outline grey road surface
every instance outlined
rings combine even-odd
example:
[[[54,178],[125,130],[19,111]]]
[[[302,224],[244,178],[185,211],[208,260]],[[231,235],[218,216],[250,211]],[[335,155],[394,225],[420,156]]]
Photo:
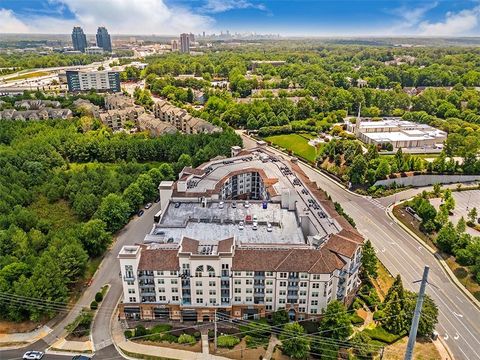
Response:
[[[413,291],[418,291],[419,285],[412,282],[421,279],[424,265],[430,266],[429,281],[437,287],[427,286],[427,293],[434,299],[439,309],[439,322],[437,326],[438,331],[456,359],[474,360],[480,358],[480,311],[458,287],[451,280],[433,255],[391,219],[386,212],[386,204],[380,201],[359,196],[349,192],[326,176],[305,165],[299,165],[305,172],[307,176],[330,195],[334,201],[339,202],[347,213],[355,220],[358,230],[367,238],[371,240],[377,252],[378,257],[393,275],[401,274],[405,287]],[[254,147],[255,142],[243,136],[245,147]],[[421,190],[409,191],[409,196]],[[404,197],[398,194],[398,200]]]

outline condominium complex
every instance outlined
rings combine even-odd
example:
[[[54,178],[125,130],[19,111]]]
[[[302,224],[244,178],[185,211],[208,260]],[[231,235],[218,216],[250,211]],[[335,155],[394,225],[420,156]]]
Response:
[[[304,173],[293,158],[289,161],[278,158],[267,149],[264,142],[259,142],[257,147],[249,150],[233,147],[231,158],[214,159],[196,168],[184,168],[176,182],[162,181],[159,186],[161,213],[157,214],[150,233],[133,245],[125,245],[118,255],[123,285],[123,300],[119,306],[119,318],[164,319],[186,321],[213,321],[215,313],[237,318],[255,318],[267,316],[273,311],[285,309],[292,321],[315,317],[333,300],[350,302],[360,282],[359,275],[363,238],[346,220],[335,211],[333,204]]]
[[[68,89],[70,92],[87,91],[91,90],[104,91],[119,92],[121,91],[120,84],[120,79],[119,72],[115,71],[95,71],[67,70],[66,72]]]
[[[157,99],[154,108],[154,113],[156,117],[175,126],[179,130],[187,134],[208,133],[222,132],[220,127],[215,126],[207,121],[202,119],[191,116],[186,110],[177,107],[164,100]]]
[[[371,121],[368,119],[363,119],[358,117],[355,124],[347,121],[347,130],[355,134],[357,138],[368,144],[382,145],[390,143],[394,149],[401,148],[409,149],[430,147],[428,148],[441,147],[447,137],[447,133],[443,131],[427,125],[405,121],[400,118],[384,118],[379,121]]]

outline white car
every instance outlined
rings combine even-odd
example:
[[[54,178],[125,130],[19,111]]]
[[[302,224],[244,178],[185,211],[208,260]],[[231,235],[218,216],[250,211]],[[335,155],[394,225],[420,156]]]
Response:
[[[149,204],[148,202],[145,206],[145,209],[149,209],[152,205],[153,204],[149,202]]]
[[[218,207],[220,208],[218,209],[223,209],[224,207],[224,202],[222,201],[220,202]]]
[[[253,230],[257,230],[258,228],[258,223],[255,221],[254,220],[252,227]]]
[[[245,208],[249,208],[250,204],[249,201],[245,201],[244,206]]]
[[[267,223],[267,232],[272,232],[272,227],[271,223]]]
[[[23,355],[23,359],[26,360],[39,360],[43,358],[44,354],[43,352],[39,351],[28,351]]]
[[[244,228],[244,223],[245,222],[241,221],[239,223],[239,230],[243,230]]]

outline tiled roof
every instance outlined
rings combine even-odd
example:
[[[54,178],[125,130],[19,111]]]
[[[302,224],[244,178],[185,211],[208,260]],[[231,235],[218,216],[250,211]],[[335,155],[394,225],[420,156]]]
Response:
[[[173,249],[142,249],[141,254],[138,270],[156,270],[160,271],[169,270],[179,270],[179,263],[177,255],[177,250]]]
[[[231,237],[226,239],[218,241],[218,248],[217,252],[220,253],[228,253],[232,252],[232,247],[234,243],[234,239],[235,238]]]
[[[333,252],[347,257],[352,258],[359,247],[361,247],[361,243],[349,238],[341,236],[338,234],[333,234],[328,240],[324,246],[324,248],[328,249]]]
[[[197,240],[186,237],[183,237],[183,238],[180,244],[181,246],[181,252],[184,253],[190,253],[194,254],[198,253],[198,251],[199,241]]]

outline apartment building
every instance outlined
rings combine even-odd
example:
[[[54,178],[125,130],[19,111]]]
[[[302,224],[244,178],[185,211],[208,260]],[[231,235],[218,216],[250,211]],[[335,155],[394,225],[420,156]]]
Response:
[[[109,71],[105,70],[101,71],[75,70],[67,70],[66,72],[68,91],[73,92],[87,91],[91,90],[104,91],[119,92],[121,91],[120,84],[120,79],[119,72],[115,71]]]
[[[174,126],[179,130],[187,134],[209,133],[222,132],[221,128],[214,125],[205,120],[191,116],[186,110],[177,107],[164,100],[157,100],[153,109],[155,116],[162,121],[168,122]]]
[[[107,94],[104,99],[105,103],[105,108],[108,110],[113,110],[124,109],[135,106],[134,100],[132,97],[126,96],[120,93],[121,94]]]
[[[118,255],[123,285],[123,300],[119,306],[119,318],[164,319],[183,321],[213,321],[215,313],[245,319],[264,317],[280,309],[285,309],[292,320],[317,317],[330,301],[338,300],[350,303],[360,283],[359,272],[361,262],[363,238],[347,221],[336,212],[333,203],[307,177],[293,159],[289,161],[280,159],[267,150],[263,141],[255,148],[246,151],[234,146],[231,158],[213,160],[195,168],[184,168],[176,182],[162,182],[159,186],[161,214],[141,243],[124,246]]]
[[[128,122],[132,123],[135,127],[139,116],[145,112],[144,108],[140,106],[133,106],[128,108],[120,109],[108,110],[104,113],[100,113],[100,119],[105,125],[109,127],[115,131],[125,129]]]
[[[137,124],[140,131],[147,131],[153,136],[159,136],[165,134],[172,134],[178,131],[175,126],[174,126],[169,123],[160,120],[156,118],[150,114],[144,113],[139,116],[138,115]]]

